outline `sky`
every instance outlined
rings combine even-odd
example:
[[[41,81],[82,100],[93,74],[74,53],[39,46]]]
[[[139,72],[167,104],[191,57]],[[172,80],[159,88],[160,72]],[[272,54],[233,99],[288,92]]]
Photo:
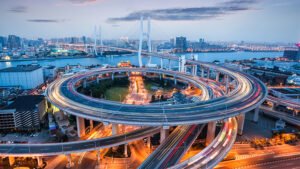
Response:
[[[5,36],[13,34],[28,38],[50,38],[76,36],[92,36],[96,25],[98,27],[101,25],[103,39],[114,39],[122,37],[137,38],[139,34],[139,22],[141,15],[145,18],[151,17],[151,37],[155,40],[165,40],[179,36],[185,36],[190,40],[195,40],[203,38],[209,41],[238,41],[261,42],[285,42],[292,43],[300,41],[300,0],[1,0],[0,4],[0,35]],[[147,24],[145,21],[145,28]]]

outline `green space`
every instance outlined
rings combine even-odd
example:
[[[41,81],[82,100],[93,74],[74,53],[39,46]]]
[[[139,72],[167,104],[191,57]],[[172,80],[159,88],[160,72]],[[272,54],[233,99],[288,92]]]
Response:
[[[125,98],[129,91],[128,92],[128,87],[112,87],[108,89],[104,92],[104,98],[108,100],[117,101],[122,101],[120,102],[124,101]]]
[[[129,82],[128,78],[117,78],[113,80],[102,80],[98,83],[100,84],[94,83],[90,84],[87,88],[83,88],[83,87],[78,88],[78,92],[83,93],[83,94],[97,98],[101,98],[114,101],[120,101],[120,97],[122,102],[123,101],[128,93],[129,87]]]

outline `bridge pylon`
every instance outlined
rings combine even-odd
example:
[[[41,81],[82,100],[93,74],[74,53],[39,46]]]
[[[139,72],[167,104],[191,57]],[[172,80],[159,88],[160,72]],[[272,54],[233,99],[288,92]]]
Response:
[[[142,51],[143,42],[144,36],[147,40],[148,52],[152,52],[151,37],[150,35],[151,31],[151,19],[152,18],[148,17],[148,28],[146,33],[144,30],[144,26],[143,24],[144,20],[143,16],[141,16],[140,21],[140,27],[139,44],[138,52],[139,66],[141,67],[143,66],[142,59],[142,55],[141,57]],[[149,60],[149,64],[151,64],[151,56],[148,57],[150,57]]]

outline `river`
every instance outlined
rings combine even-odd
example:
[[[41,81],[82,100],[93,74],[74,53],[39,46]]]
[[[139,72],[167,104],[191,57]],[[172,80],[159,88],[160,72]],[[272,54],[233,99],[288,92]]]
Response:
[[[84,66],[100,64],[106,64],[115,65],[121,61],[130,61],[133,65],[138,65],[138,59],[136,55],[127,55],[125,56],[112,56],[93,58],[77,58],[63,59],[49,60],[27,61],[18,61],[4,62],[0,62],[0,69],[15,66],[22,64],[26,64],[37,63],[43,66],[52,65],[58,67],[62,67],[68,64],[71,65],[75,65],[79,64]],[[284,54],[281,52],[225,52],[219,53],[197,53],[199,61],[211,62],[215,60],[218,60],[222,62],[226,60],[239,60],[257,58],[271,57],[272,58],[281,56]],[[160,64],[160,59],[153,57],[152,59],[153,63]],[[183,54],[189,59],[193,54],[189,53]],[[144,63],[147,63],[148,58],[143,58]],[[174,66],[178,64],[174,61],[170,64]],[[164,60],[164,64],[166,64],[168,60]]]

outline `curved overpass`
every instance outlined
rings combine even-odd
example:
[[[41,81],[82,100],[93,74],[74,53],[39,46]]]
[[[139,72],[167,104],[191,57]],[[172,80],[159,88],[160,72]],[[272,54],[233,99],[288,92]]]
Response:
[[[226,96],[219,97],[204,101],[188,104],[167,106],[169,105],[144,105],[140,106],[132,105],[128,105],[92,98],[79,94],[75,89],[76,83],[86,78],[104,73],[129,72],[135,71],[142,72],[163,73],[183,79],[195,85],[204,91],[203,100],[206,100],[204,97],[209,97],[209,92],[199,77],[187,75],[182,73],[157,69],[142,68],[128,69],[118,69],[94,70],[90,72],[69,77],[57,80],[48,87],[46,94],[49,101],[65,112],[89,119],[108,122],[134,125],[153,126],[159,126],[188,125],[204,123],[212,121],[221,120],[252,110],[262,103],[266,99],[267,91],[265,85],[254,77],[243,73],[220,66],[209,63],[191,60],[187,60],[187,63],[191,63],[203,67],[210,68],[229,76],[237,82],[237,87]],[[115,146],[123,144],[152,135],[159,132],[160,128],[147,127],[127,134],[98,139],[75,142],[44,144],[13,144],[0,146],[0,155],[7,156],[11,156],[36,155],[34,156],[64,154],[76,152],[80,152]],[[225,131],[228,137],[223,137],[224,134],[217,137],[212,144],[208,147],[199,155],[194,157],[185,167],[188,168],[205,164],[213,166],[224,157],[234,142],[236,134],[236,126],[231,131],[228,126]],[[178,57],[167,55],[163,55],[152,53],[143,53],[147,55],[154,55],[164,59],[177,60]],[[209,160],[206,159],[205,156],[210,156]],[[236,125],[235,119],[232,126]]]
[[[160,131],[160,127],[144,127],[146,128],[139,129],[125,134],[119,135],[90,140],[78,141],[58,143],[24,144],[0,144],[0,156],[37,156],[56,155],[74,153],[79,152],[83,152],[96,150],[102,148],[107,148],[121,145],[150,136],[154,135]]]
[[[212,143],[199,153],[192,157],[180,163],[169,168],[170,169],[190,169],[209,168],[213,168],[225,157],[232,147],[235,141],[235,139],[237,135],[237,120],[234,118],[230,118],[224,123],[223,128],[218,135],[214,140]]]
[[[204,85],[198,77],[188,75],[178,72],[157,69],[145,68],[131,68],[91,70],[89,73],[79,74],[73,76],[57,80],[48,87],[46,94],[49,101],[62,110],[68,113],[85,118],[100,121],[125,124],[134,125],[161,126],[187,125],[204,123],[217,120],[220,120],[238,115],[238,114],[247,112],[255,108],[265,100],[267,94],[267,90],[264,84],[255,78],[244,74],[240,72],[232,71],[228,69],[214,65],[213,67],[232,76],[232,78],[239,82],[237,87],[229,95],[205,101],[195,103],[179,105],[127,105],[116,102],[92,98],[78,93],[75,89],[74,85],[81,80],[99,74],[121,72],[142,72],[161,73],[174,76],[192,83],[204,91],[203,95],[208,97],[208,91],[203,87]],[[199,64],[198,61],[192,61],[194,62]]]

